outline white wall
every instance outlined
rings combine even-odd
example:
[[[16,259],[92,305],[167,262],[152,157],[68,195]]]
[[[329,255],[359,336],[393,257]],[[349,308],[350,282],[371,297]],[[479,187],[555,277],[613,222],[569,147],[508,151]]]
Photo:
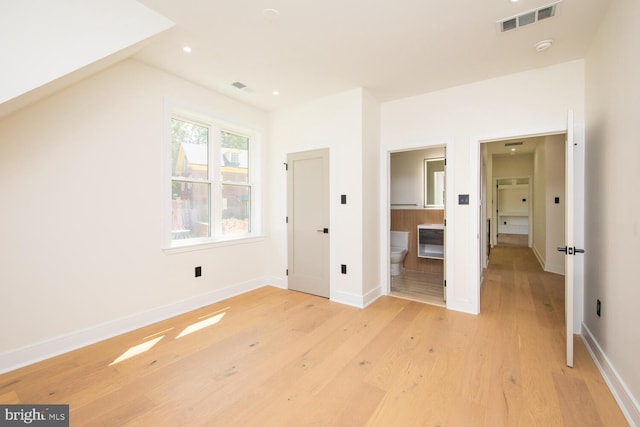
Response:
[[[443,147],[429,149],[415,150],[392,153],[390,158],[391,166],[390,179],[391,191],[390,196],[392,209],[420,209],[424,208],[424,160],[428,158],[437,158],[445,156],[445,152]]]
[[[449,308],[474,313],[479,312],[480,245],[478,240],[479,230],[479,141],[494,140],[564,131],[566,127],[567,109],[574,108],[577,119],[578,127],[582,127],[584,102],[584,62],[579,60],[516,74],[382,104],[382,152],[446,144],[448,163],[447,199],[448,246],[451,256],[447,256],[447,304]],[[458,194],[470,194],[470,204],[466,206],[457,204]],[[388,199],[388,188],[382,187],[382,199]],[[514,103],[513,93],[518,93],[522,103]],[[581,306],[574,321],[581,322]],[[581,284],[577,285],[577,292],[581,293]]]
[[[565,274],[564,261],[565,254],[557,252],[557,248],[565,246],[565,208],[566,204],[565,195],[565,134],[545,136],[537,140],[534,156],[534,236],[533,249],[544,270],[552,273]],[[559,203],[555,204],[555,197],[559,197]]]
[[[368,210],[376,201],[377,197],[372,197],[369,185],[363,182],[365,176],[375,180],[376,172],[363,166],[364,159],[375,158],[370,149],[376,146],[376,114],[374,103],[362,89],[355,89],[286,109],[276,111],[271,114],[269,165],[280,165],[285,162],[287,153],[322,148],[330,149],[330,298],[335,301],[358,306],[366,306],[368,299],[378,296],[373,293],[365,297],[363,289],[364,275],[363,268],[363,231],[370,229],[375,219],[364,221],[365,205]],[[284,221],[286,209],[286,175],[283,169],[273,166],[270,170],[271,191],[269,196],[271,211],[274,246],[271,252],[271,275],[283,278],[287,263],[286,230]],[[347,264],[348,275],[340,274],[340,264]],[[340,194],[347,195],[347,205],[340,205]],[[363,152],[363,142],[372,146]]]
[[[382,290],[383,283],[380,283],[381,271],[385,270],[385,265],[379,261],[380,247],[380,223],[381,217],[379,208],[380,200],[380,194],[379,189],[381,184],[379,163],[380,159],[380,103],[364,90],[363,95],[363,138],[362,142],[363,180],[363,214],[362,228],[363,238],[363,293],[365,304],[370,302],[384,292]]]
[[[533,164],[533,154],[524,154],[510,155],[493,155],[493,178],[508,177],[528,177],[532,176],[534,171]]]
[[[545,215],[546,219],[545,224],[546,245],[545,270],[554,273],[565,274],[564,253],[558,252],[556,248],[565,246],[565,208],[566,204],[565,191],[565,147],[566,135],[553,135],[545,137]],[[559,203],[555,204],[555,197],[559,197]]]
[[[618,0],[613,1],[586,59],[586,107],[587,121],[586,144],[586,212],[584,320],[588,333],[599,347],[602,362],[614,383],[619,380],[618,391],[637,425],[640,425],[640,364],[637,359],[640,351],[638,302],[640,298],[640,200],[638,196],[638,185],[640,181],[640,140],[638,136],[638,118],[640,114],[640,57],[637,53],[640,34],[637,18],[640,14],[640,3],[636,0]],[[595,316],[597,298],[602,302],[602,317]]]
[[[536,142],[536,148],[534,154],[533,195],[533,243],[532,248],[543,269],[546,262],[547,249],[546,234],[546,214],[547,210],[546,183],[546,147],[544,139]]]
[[[0,236],[0,277],[3,305],[0,315],[0,323],[16,327],[2,327],[0,343],[0,372],[13,364],[27,362],[20,351],[63,337],[67,348],[39,347],[44,352],[62,351],[127,329],[174,313],[170,310],[159,314],[152,310],[186,301],[183,310],[263,284],[266,271],[265,255],[269,247],[265,239],[255,239],[246,243],[178,253],[163,252],[163,134],[165,127],[165,99],[171,98],[240,125],[255,129],[266,136],[268,116],[264,113],[134,61],[128,60],[0,120]],[[203,277],[194,279],[194,266],[202,266]],[[34,351],[27,351],[28,357],[49,356]],[[94,328],[100,329],[99,335],[88,333]],[[104,326],[117,322],[113,329]]]

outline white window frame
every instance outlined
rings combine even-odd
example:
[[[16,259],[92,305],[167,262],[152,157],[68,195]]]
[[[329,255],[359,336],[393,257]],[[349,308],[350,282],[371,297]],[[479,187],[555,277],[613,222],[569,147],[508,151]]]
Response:
[[[257,179],[260,175],[260,144],[261,136],[259,132],[236,125],[216,118],[209,114],[204,114],[192,108],[167,105],[165,119],[166,123],[163,141],[164,172],[163,177],[165,191],[163,191],[164,205],[163,250],[184,250],[205,249],[212,246],[245,243],[262,237],[261,204],[261,190]],[[209,208],[210,214],[210,236],[184,239],[172,239],[172,183],[176,180],[172,173],[172,154],[171,147],[172,143],[171,124],[174,118],[209,128],[208,171],[208,179],[195,181],[210,184]],[[223,184],[249,187],[250,199],[249,233],[222,235],[222,190]],[[220,180],[221,170],[222,148],[220,143],[222,131],[241,135],[249,138],[248,162],[248,184],[242,184]]]

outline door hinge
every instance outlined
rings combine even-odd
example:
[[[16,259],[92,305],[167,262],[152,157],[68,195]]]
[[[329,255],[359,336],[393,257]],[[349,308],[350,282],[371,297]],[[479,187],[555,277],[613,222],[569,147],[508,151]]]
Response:
[[[288,165],[286,162],[282,164],[285,166],[285,170],[288,171]]]
[[[444,287],[447,287],[447,282],[448,281],[444,280]]]
[[[288,215],[285,219],[285,221],[288,225]]]
[[[447,164],[447,160],[445,157],[444,162],[445,167]]]
[[[447,221],[448,220],[444,219],[444,224],[443,224],[446,228],[447,222]]]
[[[287,268],[286,271],[286,276],[288,276],[289,272]]]

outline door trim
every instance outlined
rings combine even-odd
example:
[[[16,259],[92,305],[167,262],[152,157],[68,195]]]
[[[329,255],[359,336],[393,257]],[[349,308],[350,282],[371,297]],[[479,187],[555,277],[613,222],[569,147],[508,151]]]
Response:
[[[444,301],[445,308],[449,308],[450,300],[455,290],[452,261],[447,254],[453,252],[452,235],[449,231],[453,223],[453,219],[447,218],[448,212],[453,212],[453,196],[451,188],[453,188],[453,167],[450,154],[453,150],[451,142],[440,142],[429,145],[401,148],[391,148],[386,150],[384,155],[381,159],[381,167],[386,173],[386,198],[381,197],[381,208],[384,213],[381,219],[381,225],[382,229],[380,234],[381,254],[381,265],[385,266],[380,271],[383,295],[391,295],[390,256],[391,205],[391,154],[410,151],[417,151],[431,149],[443,148],[446,161],[444,211],[447,222],[445,233],[445,240],[444,279],[446,283]],[[463,309],[456,307],[456,311],[469,312]]]
[[[480,174],[481,151],[480,147],[482,143],[511,139],[546,136],[568,133],[566,119],[563,127],[557,128],[545,127],[519,132],[514,131],[502,132],[481,136],[475,136],[470,139],[470,176],[474,184],[477,184],[476,194],[480,194],[482,180]],[[477,255],[472,260],[472,266],[478,273],[471,278],[474,282],[474,294],[477,299],[477,314],[480,313],[481,262],[481,249],[479,245],[483,244],[481,233],[483,229],[480,212],[476,210],[477,218],[471,223],[477,242]],[[583,297],[584,289],[584,283],[581,281],[573,286],[573,304],[574,318],[567,318],[567,322],[572,322],[571,329],[579,332],[580,328],[576,328],[575,314],[581,315],[582,311],[579,304]],[[580,144],[581,140],[579,136],[584,134],[584,123],[575,121],[573,129],[574,133],[574,143]],[[584,208],[576,204],[574,211],[574,223],[584,224]],[[577,191],[584,186],[584,175],[573,181]],[[578,235],[574,235],[574,241],[583,241],[583,231],[576,229]],[[470,202],[474,204],[471,208],[476,209],[479,203],[472,197]],[[583,277],[581,272],[575,277]],[[585,161],[583,157],[578,161]],[[577,289],[579,294],[575,295]]]

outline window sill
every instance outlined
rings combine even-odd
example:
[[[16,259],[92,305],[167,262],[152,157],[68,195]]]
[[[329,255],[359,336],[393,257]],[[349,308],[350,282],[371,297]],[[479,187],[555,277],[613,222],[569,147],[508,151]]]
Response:
[[[206,240],[193,240],[183,243],[174,242],[162,249],[163,252],[168,255],[173,254],[186,252],[212,249],[220,247],[232,246],[245,244],[258,243],[265,240],[265,235],[247,235],[249,236],[223,238],[215,240],[208,239]]]

